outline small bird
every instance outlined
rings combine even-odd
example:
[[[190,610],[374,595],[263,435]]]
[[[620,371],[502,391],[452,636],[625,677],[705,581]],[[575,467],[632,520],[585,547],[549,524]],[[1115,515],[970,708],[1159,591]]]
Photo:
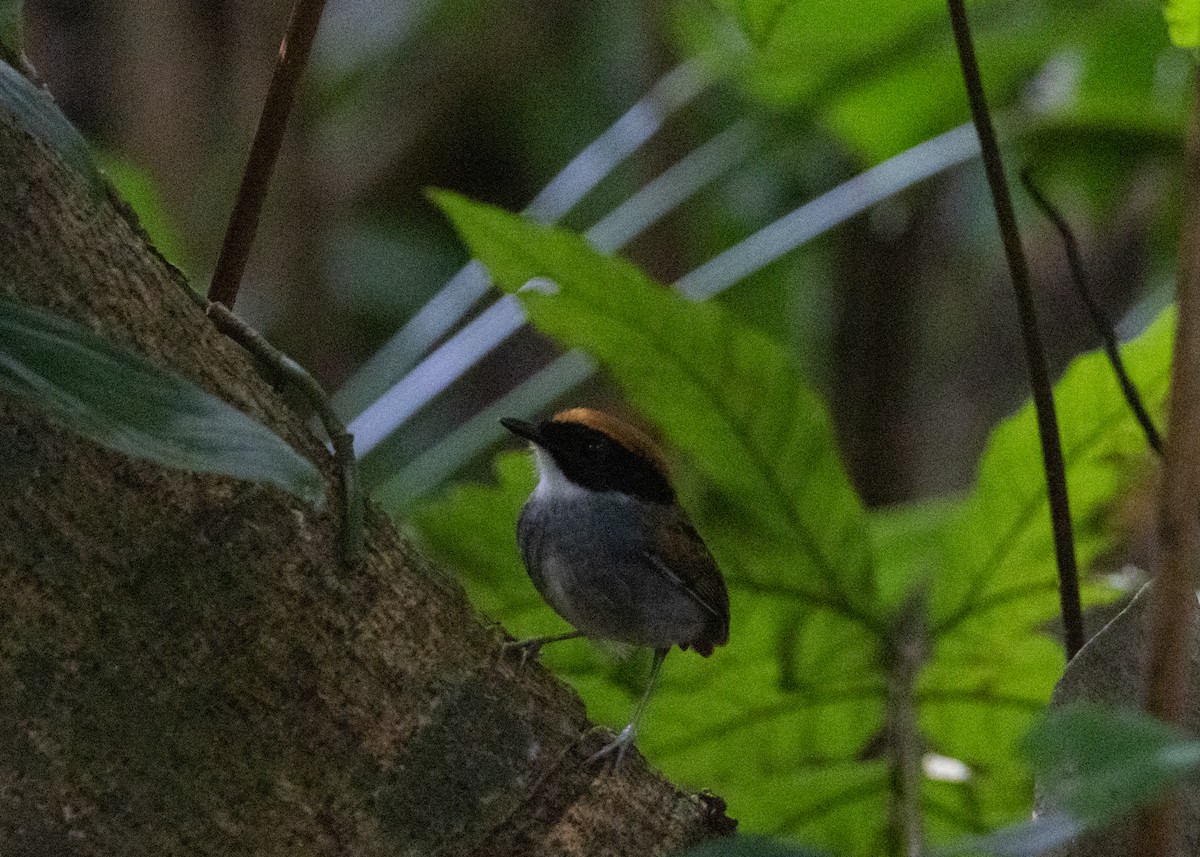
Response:
[[[706,657],[728,640],[730,614],[726,584],[715,561],[678,502],[662,455],[645,434],[609,414],[587,408],[573,408],[537,424],[510,418],[500,420],[505,429],[531,442],[540,480],[522,510],[517,528],[520,551],[533,584],[551,607],[577,630],[563,634],[511,643],[526,656],[534,655],[547,643],[584,636],[650,647],[655,653],[647,687],[629,722],[616,739],[592,756],[592,762],[615,752],[617,765],[634,736],[670,647],[691,648]]]

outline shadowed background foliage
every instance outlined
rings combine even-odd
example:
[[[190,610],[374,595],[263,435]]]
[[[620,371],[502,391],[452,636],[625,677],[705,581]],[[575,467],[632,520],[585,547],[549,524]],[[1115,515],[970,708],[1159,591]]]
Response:
[[[239,310],[334,390],[458,269],[465,252],[422,191],[436,185],[514,210],[524,207],[555,173],[703,41],[743,39],[708,3],[567,3],[344,0],[330,3],[277,172]],[[829,400],[853,481],[870,504],[890,502],[968,485],[986,432],[1025,395],[1014,317],[979,170],[967,165],[919,184],[794,251],[721,297],[735,312],[786,345]],[[864,168],[967,119],[941,3],[803,4],[776,24],[747,15],[747,31],[774,52],[749,75],[709,86],[581,203],[565,223],[582,229],[739,117],[755,123],[735,167],[634,239],[625,252],[654,278],[669,283],[765,224]],[[1030,163],[1075,224],[1097,291],[1117,319],[1141,301],[1162,305],[1169,267],[1171,195],[1188,62],[1169,48],[1163,20],[1149,0],[993,2],[975,13],[985,76],[1011,146],[1011,164]],[[86,3],[34,0],[26,4],[28,53],[70,118],[85,131],[172,261],[203,283],[212,267],[289,6],[287,2]],[[371,470],[388,473],[549,359],[554,346],[529,333],[507,343],[413,418]],[[1097,341],[1068,285],[1057,240],[1024,199],[1020,198],[1054,366]],[[1134,330],[1153,313],[1141,308],[1129,326]],[[586,398],[608,398],[604,385]]]
[[[366,480],[390,511],[463,576],[478,605],[515,633],[561,630],[520,572],[511,529],[532,474],[524,457],[494,457],[496,402],[523,417],[570,400],[640,413],[675,453],[682,495],[732,581],[732,644],[711,662],[675,658],[646,726],[644,749],[672,778],[719,791],[745,825],[864,855],[896,842],[888,808],[897,792],[888,726],[901,703],[919,711],[922,809],[929,837],[942,840],[1016,820],[1030,806],[1029,767],[1013,747],[1048,699],[1063,658],[1048,632],[1056,604],[1044,491],[1010,291],[982,173],[962,132],[967,107],[941,0],[618,3],[331,0],[290,128],[238,309],[275,343],[317,374],[351,418],[442,343],[407,379],[393,412],[429,398],[363,457]],[[1131,347],[1131,370],[1160,421],[1174,317],[1169,313],[1189,54],[1171,46],[1159,4],[1145,0],[980,0],[970,5],[983,69],[1011,172],[1026,164],[1074,225],[1095,294]],[[81,127],[167,256],[201,285],[210,274],[289,4],[280,2],[80,3],[27,1],[27,52],[68,115]],[[1100,356],[1076,361],[1057,390],[1082,564],[1101,573],[1152,560],[1152,459]],[[1099,340],[1072,288],[1056,234],[1020,193],[1016,195],[1054,377]],[[597,175],[560,222],[636,266],[599,254],[567,231],[546,231],[474,201],[548,216],[556,174],[614,126],[650,140]],[[582,644],[546,660],[570,676],[598,721],[618,723],[639,683],[641,666]],[[468,259],[466,242],[500,287],[454,311],[438,293]],[[896,641],[922,627],[921,679],[906,690],[892,687]],[[400,328],[410,356],[382,358],[384,381],[367,381],[366,362]],[[814,199],[784,230],[779,255],[746,238]],[[737,251],[745,274],[723,279],[709,260]],[[561,290],[503,298],[531,278],[551,278]],[[456,370],[452,357],[492,336],[498,346]],[[537,370],[548,365],[582,385],[552,387]],[[721,292],[697,307],[656,285],[673,282],[687,296]],[[520,305],[537,327],[501,337],[521,321]],[[1094,585],[1092,603],[1110,599],[1113,587]],[[570,346],[591,355],[554,362]],[[474,318],[461,340],[447,334]]]

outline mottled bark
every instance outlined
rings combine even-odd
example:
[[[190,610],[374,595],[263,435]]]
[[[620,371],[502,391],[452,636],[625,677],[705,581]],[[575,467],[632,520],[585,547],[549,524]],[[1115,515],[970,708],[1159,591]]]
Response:
[[[336,561],[337,508],[316,514],[273,488],[173,471],[107,451],[55,425],[32,407],[0,401],[0,855],[329,854],[665,854],[727,828],[719,802],[681,793],[636,758],[613,776],[584,763],[603,738],[581,735],[588,725],[579,697],[539,667],[518,668],[497,658],[501,633],[472,611],[460,588],[430,567],[376,510],[368,514],[367,557],[353,570]],[[0,291],[75,319],[131,347],[264,421],[322,467],[334,485],[325,449],[257,374],[248,354],[216,332],[180,274],[158,257],[122,206],[11,121],[0,106]]]

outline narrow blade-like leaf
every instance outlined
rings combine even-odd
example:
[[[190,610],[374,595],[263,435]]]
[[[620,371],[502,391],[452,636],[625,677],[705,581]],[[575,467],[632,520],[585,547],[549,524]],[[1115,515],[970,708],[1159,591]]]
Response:
[[[271,483],[318,507],[323,503],[324,483],[316,467],[266,427],[188,381],[158,369],[143,358],[61,317],[0,297],[0,392],[34,403],[77,432],[112,449],[170,467]]]

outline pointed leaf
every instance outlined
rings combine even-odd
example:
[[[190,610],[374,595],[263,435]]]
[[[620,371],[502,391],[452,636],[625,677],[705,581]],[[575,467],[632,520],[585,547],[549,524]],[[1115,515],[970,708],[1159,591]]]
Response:
[[[1011,634],[1015,627],[1032,628],[1056,616],[1056,601],[1045,596],[1056,593],[1057,583],[1044,473],[1039,468],[1040,450],[1032,404],[1028,404],[994,431],[983,456],[976,488],[949,535],[946,560],[964,564],[962,574],[940,578],[934,605],[934,619],[948,629],[967,624],[963,632]],[[1149,456],[1146,441],[1120,391],[1104,354],[1095,351],[1074,361],[1056,388],[1072,515],[1075,522],[1079,566],[1084,569],[1112,543],[1106,513],[1113,497],[1129,482]],[[1174,327],[1174,310],[1167,310],[1135,342],[1123,349],[1127,368],[1152,415],[1162,424]]]
[[[0,297],[0,392],[27,400],[63,422],[73,430],[112,449],[170,467],[271,483],[318,507],[323,502],[324,482],[314,466],[266,427],[182,378],[166,373],[140,357],[61,317]]]
[[[508,290],[536,280],[521,296],[535,323],[561,340],[588,349],[685,457],[680,492],[730,581],[733,620],[730,645],[705,662],[685,656],[669,658],[638,745],[676,780],[716,788],[748,830],[773,830],[848,854],[874,854],[884,847],[890,780],[878,747],[886,697],[883,634],[913,585],[928,585],[932,598],[930,654],[915,694],[927,748],[962,765],[964,777],[925,780],[922,801],[932,842],[944,842],[1009,823],[1029,812],[1030,773],[1015,748],[1048,699],[1063,664],[1061,647],[1040,626],[1058,607],[1045,494],[1030,406],[997,429],[971,497],[863,514],[840,466],[821,403],[791,389],[802,386],[773,343],[726,317],[719,307],[690,305],[655,285],[627,263],[598,255],[581,240],[454,197],[439,199],[498,282]],[[1055,392],[1063,406],[1069,477],[1077,490],[1082,557],[1087,561],[1112,541],[1104,508],[1145,455],[1144,442],[1100,355],[1086,355],[1072,366]],[[506,554],[510,584],[489,584],[492,593],[507,592],[513,630],[546,633],[563,629],[526,582],[515,550],[515,519],[533,478],[527,466],[496,489],[461,489],[479,515],[505,517],[498,530],[453,517],[455,494],[435,504],[421,517],[423,531],[441,528],[439,551],[468,532],[493,532],[500,545],[472,548],[473,558]],[[568,674],[598,720],[620,726],[640,688],[641,671],[608,667],[577,643],[573,651],[550,661]],[[1127,349],[1127,362],[1155,408],[1169,361],[1170,315]],[[842,566],[832,577],[856,588],[849,611],[834,587],[813,587],[828,579],[820,558],[822,548]],[[811,409],[788,429],[786,401]],[[968,597],[993,585],[1008,597]]]
[[[812,390],[802,382],[782,349],[756,331],[735,321],[716,304],[690,304],[653,283],[638,268],[618,258],[599,255],[578,235],[533,225],[517,216],[443,192],[435,197],[500,286],[514,292],[534,278],[549,278],[562,289],[550,296],[531,289],[520,293],[534,324],[563,342],[586,350],[601,362],[641,411],[651,418],[720,495],[709,501],[730,504],[738,511],[724,520],[752,522],[764,551],[790,563],[799,558],[777,582],[807,601],[826,604],[853,617],[869,620],[876,607],[862,507],[842,469],[826,408]]]

